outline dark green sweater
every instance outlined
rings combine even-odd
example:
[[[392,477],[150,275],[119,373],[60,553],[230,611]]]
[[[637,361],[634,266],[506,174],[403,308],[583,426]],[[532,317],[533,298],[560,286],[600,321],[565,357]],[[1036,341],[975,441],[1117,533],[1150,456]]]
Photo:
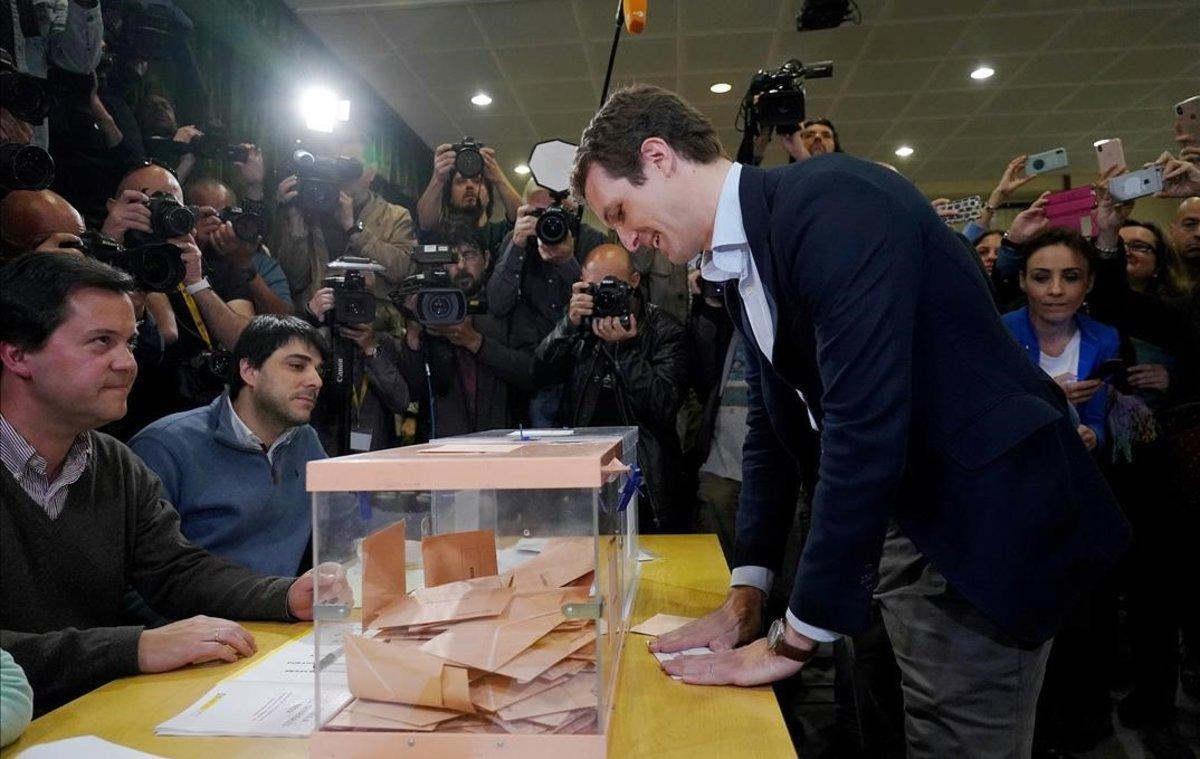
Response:
[[[236,620],[289,620],[286,596],[293,578],[267,578],[192,546],[179,532],[179,516],[169,503],[160,499],[158,479],[125,445],[106,435],[92,431],[93,455],[88,467],[71,489],[60,517],[52,521],[38,504],[31,500],[5,467],[0,465],[0,644],[23,668],[33,688],[36,713],[43,713],[116,678],[138,674],[138,643],[142,626],[122,626],[122,600],[128,586],[137,590],[155,610],[177,619],[203,614]]]

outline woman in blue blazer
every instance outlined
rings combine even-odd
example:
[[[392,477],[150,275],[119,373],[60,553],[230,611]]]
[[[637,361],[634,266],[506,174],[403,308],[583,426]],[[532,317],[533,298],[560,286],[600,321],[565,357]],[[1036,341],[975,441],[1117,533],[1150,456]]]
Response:
[[[1003,322],[1025,350],[1029,358],[1060,384],[1079,415],[1079,434],[1090,451],[1105,443],[1108,394],[1104,381],[1088,379],[1100,364],[1119,355],[1119,336],[1116,329],[1078,313],[1094,281],[1093,252],[1089,244],[1075,232],[1051,227],[1035,235],[1023,246],[1019,285],[1028,298],[1028,305],[1003,316]]]

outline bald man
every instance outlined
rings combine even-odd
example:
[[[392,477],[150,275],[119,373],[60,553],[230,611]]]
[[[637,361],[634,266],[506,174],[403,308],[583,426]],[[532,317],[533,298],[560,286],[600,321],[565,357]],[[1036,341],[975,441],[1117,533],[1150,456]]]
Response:
[[[8,193],[0,203],[0,244],[6,257],[35,249],[44,252],[79,253],[80,236],[86,229],[81,215],[65,198],[50,190],[18,190]]]
[[[1181,202],[1169,230],[1169,234],[1173,244],[1183,258],[1194,280],[1200,275],[1200,197],[1189,197]]]
[[[656,532],[682,531],[688,523],[691,500],[683,496],[678,477],[682,469],[682,456],[675,423],[688,373],[685,332],[679,321],[663,310],[642,301],[635,291],[641,279],[627,251],[619,245],[605,244],[593,249],[583,264],[582,279],[571,287],[573,293],[565,315],[536,350],[535,379],[541,386],[566,382],[558,421],[568,426],[637,426],[639,432],[638,461],[646,477],[648,498],[643,502],[639,516],[640,529]],[[588,289],[608,279],[625,283],[631,291],[628,327],[617,317],[594,318],[595,301]]]
[[[203,252],[210,253],[210,260],[219,258],[247,282],[249,294],[255,314],[270,313],[289,315],[294,313],[289,284],[281,266],[266,251],[261,238],[256,241],[244,241],[235,234],[231,222],[226,222],[212,234],[209,247]],[[215,208],[219,211],[238,206],[238,198],[232,189],[215,177],[205,177],[189,181],[184,191],[185,200],[192,205]],[[255,209],[265,223],[266,216]]]

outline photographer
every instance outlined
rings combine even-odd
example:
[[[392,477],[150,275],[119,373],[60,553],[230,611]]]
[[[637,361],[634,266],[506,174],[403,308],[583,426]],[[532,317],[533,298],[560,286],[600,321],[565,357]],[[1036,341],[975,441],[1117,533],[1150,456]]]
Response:
[[[468,137],[461,143],[439,145],[435,151],[433,171],[429,183],[417,203],[418,219],[422,234],[433,232],[444,219],[458,216],[475,229],[475,236],[482,250],[492,257],[500,252],[503,240],[517,219],[521,198],[497,162],[493,148],[479,146]],[[505,209],[505,219],[491,221],[494,200],[498,194]]]
[[[412,219],[406,208],[388,203],[369,189],[378,169],[374,164],[364,159],[366,144],[364,135],[350,132],[341,134],[334,143],[335,154],[359,162],[362,171],[340,183],[337,204],[328,211],[309,210],[304,207],[303,180],[295,173],[279,183],[276,199],[279,206],[271,231],[271,250],[287,276],[294,304],[306,304],[321,286],[329,262],[343,255],[367,257],[386,268],[377,282],[376,294],[382,298],[412,271],[411,253],[415,242]]]
[[[0,203],[0,253],[5,261],[27,251],[66,253],[78,253],[85,227],[81,215],[67,200],[50,190],[17,190],[6,195]]]
[[[279,263],[262,246],[262,235],[266,230],[266,219],[263,214],[251,210],[250,206],[239,208],[237,197],[230,188],[219,180],[210,177],[193,180],[184,188],[185,199],[189,204],[219,209],[223,217],[239,212],[211,235],[209,250],[247,281],[255,313],[271,313],[289,315],[294,312],[288,281]],[[249,232],[237,233],[241,218],[246,220]],[[253,154],[261,168],[261,154],[253,147]],[[242,239],[255,229],[259,232],[250,240]]]
[[[677,320],[657,307],[643,302],[635,292],[640,279],[628,252],[618,245],[606,244],[593,249],[583,265],[583,280],[574,284],[567,313],[536,350],[535,377],[540,386],[567,382],[559,413],[559,422],[570,427],[637,425],[639,429],[638,460],[645,474],[649,507],[641,512],[641,529],[659,532],[686,531],[691,509],[678,480],[683,464],[675,422],[689,374],[685,332]],[[625,291],[624,302],[612,304],[627,316],[596,315],[598,288]]]
[[[531,354],[509,347],[505,324],[489,314],[466,315],[461,322],[451,325],[425,325],[415,318],[409,320],[400,356],[400,368],[413,398],[419,404],[418,439],[424,440],[512,426],[517,416],[513,410],[515,391],[532,391],[533,360]],[[451,281],[469,298],[481,294],[488,257],[475,240],[472,228],[462,223],[447,223],[440,228],[438,239],[444,240],[456,260],[445,267]]]
[[[408,386],[399,370],[400,343],[403,327],[399,312],[392,308],[383,308],[383,303],[377,303],[377,317],[373,324],[343,324],[329,318],[338,296],[333,287],[324,287],[315,293],[306,306],[305,318],[316,324],[329,325],[331,341],[336,350],[338,338],[354,344],[350,376],[354,384],[343,397],[338,397],[331,385],[322,395],[313,420],[325,449],[333,455],[337,455],[339,442],[337,435],[342,409],[336,404],[349,403],[350,451],[359,452],[397,447],[401,443],[396,424],[396,414],[403,414],[410,401]],[[373,271],[363,274],[367,290],[373,290]]]

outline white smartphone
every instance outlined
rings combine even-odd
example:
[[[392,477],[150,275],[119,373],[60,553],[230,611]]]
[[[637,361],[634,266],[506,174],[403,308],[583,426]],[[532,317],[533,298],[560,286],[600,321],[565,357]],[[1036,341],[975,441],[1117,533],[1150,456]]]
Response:
[[[1067,151],[1062,147],[1031,155],[1027,159],[1025,165],[1025,175],[1032,175],[1044,173],[1067,167],[1068,166]]]
[[[1112,199],[1118,202],[1125,202],[1152,195],[1163,190],[1163,168],[1160,164],[1118,176],[1109,180],[1108,185],[1109,193]]]
[[[1113,167],[1126,165],[1123,150],[1123,145],[1120,138],[1112,138],[1096,141],[1094,145],[1097,155],[1099,170],[1101,174]]]

